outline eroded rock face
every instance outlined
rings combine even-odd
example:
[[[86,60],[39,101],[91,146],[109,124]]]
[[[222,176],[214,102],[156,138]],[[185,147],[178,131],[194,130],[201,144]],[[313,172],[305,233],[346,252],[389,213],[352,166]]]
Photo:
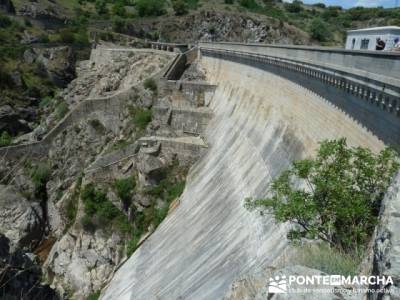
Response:
[[[53,275],[52,285],[63,295],[70,290],[76,291],[73,295],[74,299],[84,299],[90,294],[102,288],[106,281],[112,273],[115,267],[119,264],[123,257],[123,247],[121,244],[121,238],[115,233],[109,236],[98,230],[94,233],[87,232],[77,229],[71,231],[65,235],[54,245],[44,266],[48,273]]]
[[[212,11],[205,10],[181,17],[164,18],[158,22],[151,22],[140,20],[131,24],[128,31],[132,34],[139,36],[144,33],[159,31],[162,38],[171,41],[186,41],[190,42],[199,40],[206,41],[220,41],[255,42],[289,44],[309,44],[310,40],[306,33],[292,26],[275,19],[257,16],[251,16],[244,14]]]
[[[55,291],[46,284],[41,284],[41,276],[42,274],[40,266],[35,261],[35,256],[31,253],[30,255],[18,250],[14,252],[10,251],[10,242],[8,238],[1,234],[0,235],[0,268],[1,272],[0,283],[0,294],[3,299],[43,299],[54,300],[59,298]]]
[[[374,274],[382,276],[391,276],[394,282],[394,285],[384,287],[390,290],[390,295],[385,295],[386,299],[400,299],[400,172],[392,183],[386,194],[382,203],[380,224],[377,229],[377,233],[373,248],[374,261],[373,270]],[[381,295],[377,294],[373,294],[371,299],[380,299]],[[382,288],[385,286],[380,286],[376,288]]]
[[[24,58],[25,62],[31,64],[36,62],[40,64],[43,68],[43,72],[48,75],[51,81],[56,85],[60,87],[65,87],[75,76],[75,60],[73,52],[71,47],[67,46],[60,46],[62,47],[44,48],[33,48],[29,49],[24,52]]]
[[[6,12],[7,13],[15,14],[15,9],[13,4],[11,0],[0,0],[0,10],[2,10]]]
[[[4,234],[10,241],[10,248],[12,252],[17,248],[29,247],[40,240],[42,236],[42,213],[40,205],[38,203],[30,202],[18,192],[15,188],[8,186],[0,185],[0,233]]]
[[[0,107],[0,132],[5,131],[9,132],[10,134],[15,135],[19,133],[29,132],[31,130],[27,123],[23,118],[23,116],[19,114],[17,110],[13,109],[10,105],[5,105]]]

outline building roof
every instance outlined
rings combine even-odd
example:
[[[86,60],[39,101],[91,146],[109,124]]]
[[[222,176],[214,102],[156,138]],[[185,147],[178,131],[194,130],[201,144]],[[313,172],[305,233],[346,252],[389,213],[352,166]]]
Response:
[[[381,27],[376,27],[360,29],[354,30],[350,30],[346,32],[348,33],[353,33],[375,31],[385,32],[386,31],[400,31],[400,27],[398,26],[385,26]]]

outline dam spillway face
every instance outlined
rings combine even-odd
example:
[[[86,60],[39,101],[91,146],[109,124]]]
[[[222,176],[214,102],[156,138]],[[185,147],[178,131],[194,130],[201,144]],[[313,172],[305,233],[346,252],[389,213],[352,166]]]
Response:
[[[217,86],[208,104],[213,114],[205,129],[204,137],[209,147],[192,168],[187,179],[187,184],[179,205],[163,222],[157,229],[118,270],[102,294],[101,299],[223,299],[228,293],[232,284],[241,277],[256,271],[276,266],[290,246],[286,239],[288,224],[277,225],[272,218],[248,211],[243,207],[245,197],[262,197],[266,195],[266,188],[272,179],[288,167],[292,161],[313,155],[321,140],[345,137],[350,145],[367,147],[374,151],[380,151],[385,145],[381,140],[339,108],[316,94],[292,81],[253,66],[209,56],[202,56],[199,63],[206,73],[207,82]]]

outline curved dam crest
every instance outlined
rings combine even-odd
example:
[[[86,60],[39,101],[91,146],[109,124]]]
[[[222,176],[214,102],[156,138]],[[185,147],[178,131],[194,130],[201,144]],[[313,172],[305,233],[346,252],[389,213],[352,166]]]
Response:
[[[222,299],[234,281],[249,272],[274,265],[288,247],[286,237],[287,225],[276,225],[271,217],[261,217],[255,212],[249,212],[242,206],[247,196],[260,197],[265,196],[267,186],[275,176],[288,167],[292,161],[313,155],[318,146],[318,142],[327,139],[346,137],[350,145],[368,147],[375,152],[385,147],[382,142],[340,110],[317,95],[286,79],[250,66],[215,58],[202,56],[200,63],[206,72],[208,82],[218,86],[210,103],[214,116],[208,125],[205,137],[210,149],[190,171],[186,188],[181,198],[181,203],[118,271],[103,293],[102,299]]]

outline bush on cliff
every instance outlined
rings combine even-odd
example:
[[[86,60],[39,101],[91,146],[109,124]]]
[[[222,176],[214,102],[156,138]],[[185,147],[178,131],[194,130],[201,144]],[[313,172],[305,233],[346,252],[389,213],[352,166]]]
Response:
[[[166,4],[165,0],[136,0],[135,4],[138,12],[139,16],[143,17],[150,16],[159,16],[165,14],[165,4]]]
[[[135,126],[141,130],[144,130],[151,121],[152,119],[152,111],[148,109],[137,108],[133,108],[131,112],[133,115],[133,122]]]
[[[46,187],[47,183],[50,179],[51,173],[51,167],[49,163],[47,162],[41,162],[34,166],[33,166],[30,172],[30,176],[34,184],[35,190],[35,196],[40,199],[46,199],[47,195],[47,191]]]
[[[188,13],[188,7],[187,3],[183,0],[173,0],[171,1],[173,9],[175,13],[175,15],[183,15],[187,13]]]
[[[5,146],[7,146],[11,144],[12,138],[8,133],[9,132],[3,131],[0,136],[0,147]]]
[[[125,209],[129,207],[131,203],[131,201],[136,184],[134,177],[126,177],[128,178],[117,179],[114,184],[115,189],[118,196],[121,200],[124,205]]]
[[[290,169],[282,173],[270,186],[270,197],[263,199],[246,199],[246,207],[250,209],[261,209],[261,212],[270,211],[278,222],[290,221],[298,225],[287,234],[290,239],[298,239],[302,238],[319,239],[342,251],[349,252],[363,248],[367,243],[377,222],[382,196],[385,192],[394,174],[399,168],[398,158],[392,149],[384,149],[378,154],[374,154],[369,150],[361,147],[353,148],[347,146],[345,139],[321,142],[316,159],[307,159],[295,162]]]
[[[316,17],[311,23],[309,29],[312,38],[313,38],[321,42],[325,42],[331,40],[332,36],[327,24],[320,19]]]
[[[157,84],[153,78],[148,78],[144,81],[143,85],[145,89],[148,89],[154,92],[158,91],[157,90]]]

